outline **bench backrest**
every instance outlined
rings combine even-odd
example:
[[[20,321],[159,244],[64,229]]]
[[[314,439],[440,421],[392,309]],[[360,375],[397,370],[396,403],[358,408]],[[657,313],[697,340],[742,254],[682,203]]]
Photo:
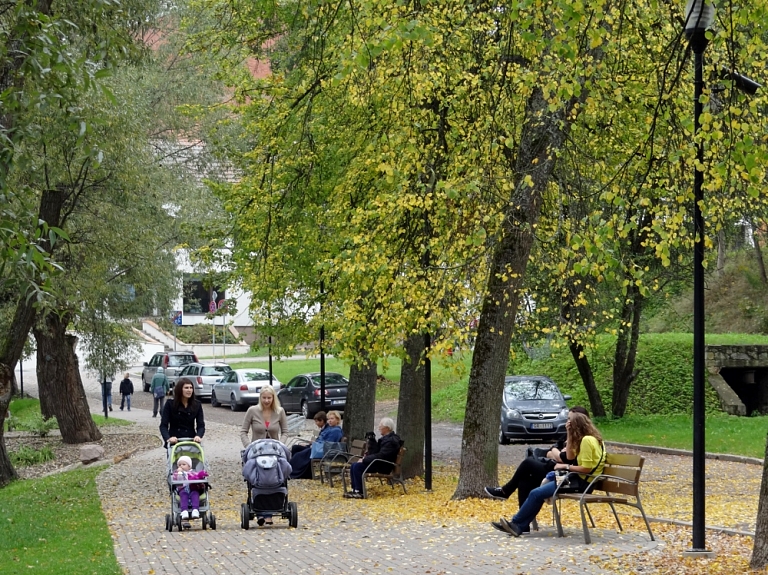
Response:
[[[366,441],[364,440],[357,439],[352,441],[349,447],[349,453],[354,456],[361,457],[364,453],[366,446]]]
[[[304,428],[305,424],[305,419],[303,415],[299,414],[292,414],[287,416],[288,433],[296,433],[300,431]]]
[[[391,474],[396,477],[400,477],[402,474],[402,468],[401,470],[403,456],[406,450],[405,446],[401,446],[399,451]]]
[[[630,483],[608,479],[602,479],[596,489],[610,493],[627,495],[636,497],[638,493],[639,483],[641,473],[644,462],[644,457],[638,455],[609,453],[607,456],[603,474],[622,478]]]

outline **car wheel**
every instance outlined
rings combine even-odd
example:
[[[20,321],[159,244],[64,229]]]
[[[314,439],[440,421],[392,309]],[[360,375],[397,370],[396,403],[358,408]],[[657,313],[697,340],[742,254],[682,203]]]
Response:
[[[211,397],[211,406],[214,407],[218,407],[221,405],[216,398],[215,393],[212,392]]]
[[[308,402],[306,401],[302,401],[301,406],[301,412],[304,418],[307,419],[311,419],[313,414],[311,414],[308,406]]]
[[[508,445],[510,444],[510,440],[503,434],[501,427],[499,429],[499,434],[498,443],[501,445]]]
[[[142,380],[144,392],[150,392],[150,385],[144,380],[144,376],[142,376]]]
[[[235,394],[232,394],[230,400],[230,407],[233,412],[236,412],[240,410],[240,408],[238,404],[234,395]]]

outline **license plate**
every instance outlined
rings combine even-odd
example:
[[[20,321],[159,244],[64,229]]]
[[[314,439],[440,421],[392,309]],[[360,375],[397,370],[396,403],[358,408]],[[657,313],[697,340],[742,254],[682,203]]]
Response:
[[[552,428],[552,424],[550,423],[532,423],[531,428],[534,429],[550,429]]]
[[[331,403],[331,405],[340,405],[345,404],[345,400],[333,400]]]

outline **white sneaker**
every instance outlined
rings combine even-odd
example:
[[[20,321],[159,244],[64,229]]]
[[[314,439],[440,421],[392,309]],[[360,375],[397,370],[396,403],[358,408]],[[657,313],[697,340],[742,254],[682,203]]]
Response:
[[[197,509],[193,509],[191,515],[192,518],[194,519],[198,519],[200,516],[199,512]]]
[[[188,511],[186,510],[185,510],[181,512],[181,519],[183,520],[187,520],[189,517]]]

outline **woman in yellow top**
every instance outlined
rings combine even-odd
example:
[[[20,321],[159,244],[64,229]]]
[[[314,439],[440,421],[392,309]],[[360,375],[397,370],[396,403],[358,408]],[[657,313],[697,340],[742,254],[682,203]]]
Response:
[[[555,470],[563,470],[576,473],[569,476],[571,491],[584,492],[588,487],[589,483],[593,478],[602,473],[605,464],[606,456],[602,436],[588,417],[580,413],[570,412],[568,421],[566,425],[567,435],[566,451],[568,459],[576,459],[577,465],[559,463],[555,466]],[[530,531],[530,524],[539,512],[545,500],[553,496],[557,486],[556,481],[551,481],[533,490],[515,515],[508,521],[503,518],[498,522],[492,522],[493,527],[517,537],[522,533]]]
[[[240,433],[242,444],[245,448],[253,441],[267,438],[276,439],[285,443],[288,431],[287,418],[284,410],[281,406],[273,387],[266,384],[261,390],[258,404],[249,408],[246,413]],[[247,436],[250,430],[251,439]]]

